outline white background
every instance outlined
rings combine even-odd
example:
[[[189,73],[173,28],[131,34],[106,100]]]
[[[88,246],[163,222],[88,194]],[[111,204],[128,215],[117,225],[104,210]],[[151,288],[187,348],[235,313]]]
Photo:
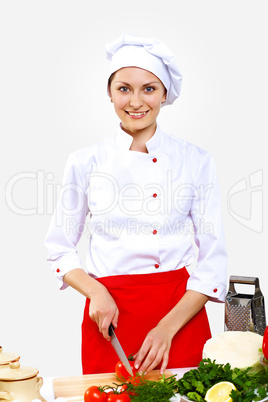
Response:
[[[268,69],[267,46],[268,29],[266,7],[266,0],[178,0],[174,1],[138,0],[134,2],[119,1],[51,0],[2,0],[0,4],[0,73],[1,87],[0,93],[1,169],[1,220],[0,343],[6,351],[20,353],[22,365],[37,367],[43,376],[77,375],[81,373],[80,358],[80,327],[85,299],[72,289],[59,291],[54,277],[46,261],[46,252],[43,243],[61,182],[63,170],[68,154],[78,148],[88,146],[113,134],[118,122],[106,93],[108,66],[104,52],[105,43],[116,38],[124,31],[162,39],[175,54],[184,77],[181,96],[173,105],[162,109],[159,121],[162,128],[211,152],[215,159],[221,188],[224,224],[229,257],[229,275],[259,276],[263,294],[268,298],[267,264],[267,145]],[[208,310],[213,333],[223,332],[224,305],[208,303]],[[81,251],[83,257],[86,245],[82,238]]]

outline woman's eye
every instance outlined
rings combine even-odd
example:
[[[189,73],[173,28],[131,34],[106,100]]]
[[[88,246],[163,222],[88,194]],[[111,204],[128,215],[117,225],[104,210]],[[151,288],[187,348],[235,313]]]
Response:
[[[148,86],[150,87],[146,87],[145,91],[148,92],[153,92],[154,91],[154,87]]]
[[[118,89],[122,92],[127,92],[128,90],[128,88],[126,87],[121,87]]]

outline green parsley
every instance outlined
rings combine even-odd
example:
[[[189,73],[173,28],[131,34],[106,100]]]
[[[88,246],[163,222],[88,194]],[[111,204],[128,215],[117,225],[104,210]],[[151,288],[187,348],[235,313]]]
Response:
[[[235,386],[237,390],[232,390],[231,395],[233,402],[246,402],[259,401],[268,395],[268,373],[264,370],[257,373],[250,373],[250,368],[243,370],[236,368],[232,370],[230,364],[217,364],[209,359],[203,359],[200,363],[198,369],[193,369],[185,373],[183,377],[177,381],[178,391],[181,395],[185,395],[192,401],[203,402],[207,390],[217,383],[223,381],[227,381],[232,382]]]

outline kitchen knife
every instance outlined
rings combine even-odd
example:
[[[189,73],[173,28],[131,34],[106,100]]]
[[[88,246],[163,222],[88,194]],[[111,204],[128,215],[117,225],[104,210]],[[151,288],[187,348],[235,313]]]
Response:
[[[120,360],[128,372],[131,376],[134,376],[134,374],[130,365],[127,357],[118,339],[115,334],[113,325],[111,324],[110,323],[109,330],[109,334],[111,337],[111,343],[115,350]]]

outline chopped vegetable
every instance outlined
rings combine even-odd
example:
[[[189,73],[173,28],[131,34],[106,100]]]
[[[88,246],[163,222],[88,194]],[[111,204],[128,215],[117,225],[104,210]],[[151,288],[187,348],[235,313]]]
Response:
[[[120,361],[116,364],[115,371],[117,378],[123,381],[128,379],[132,377],[126,369],[121,361]],[[137,375],[137,371],[134,366],[134,359],[132,355],[131,354],[128,358],[131,368],[135,377],[136,373]]]

